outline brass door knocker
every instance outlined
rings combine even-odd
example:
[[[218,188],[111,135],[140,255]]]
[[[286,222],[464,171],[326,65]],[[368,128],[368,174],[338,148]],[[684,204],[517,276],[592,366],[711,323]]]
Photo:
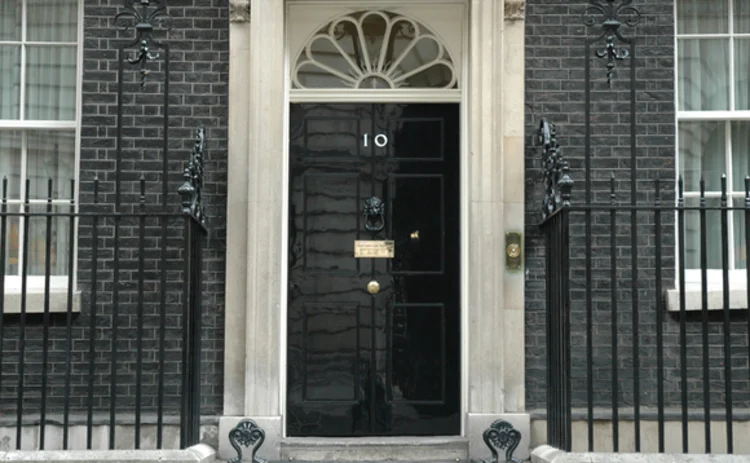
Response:
[[[371,232],[378,232],[384,229],[385,223],[384,215],[385,213],[385,203],[377,197],[374,196],[364,200],[363,214],[365,217],[365,229]]]

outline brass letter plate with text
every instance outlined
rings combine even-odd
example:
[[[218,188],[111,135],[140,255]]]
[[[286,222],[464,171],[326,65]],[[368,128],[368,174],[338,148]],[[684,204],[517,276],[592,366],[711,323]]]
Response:
[[[394,258],[394,249],[395,251],[394,241],[390,240],[355,240],[354,245],[354,258]]]

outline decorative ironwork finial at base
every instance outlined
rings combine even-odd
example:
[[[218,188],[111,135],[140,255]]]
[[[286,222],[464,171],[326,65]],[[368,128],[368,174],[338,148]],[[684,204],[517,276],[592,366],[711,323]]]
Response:
[[[631,57],[628,49],[619,48],[617,44],[618,40],[623,43],[629,44],[633,41],[623,36],[620,29],[623,24],[633,28],[641,21],[641,13],[636,7],[632,6],[633,0],[589,0],[589,4],[582,13],[582,23],[588,27],[594,27],[598,24],[601,30],[598,36],[588,42],[592,44],[604,39],[605,43],[604,47],[595,52],[597,58],[607,58],[607,69],[606,73],[608,85],[612,88],[612,82],[617,61],[621,61]]]
[[[483,433],[483,440],[490,450],[492,455],[491,460],[485,460],[485,463],[500,463],[500,452],[504,450],[505,462],[521,463],[519,459],[513,458],[513,454],[519,445],[522,437],[521,432],[516,429],[508,422],[500,419],[492,423]]]
[[[237,424],[229,433],[229,440],[231,445],[237,453],[237,457],[229,460],[229,463],[240,463],[242,459],[242,450],[240,446],[249,447],[251,450],[251,458],[253,463],[266,463],[266,461],[255,455],[265,440],[265,432],[257,423],[250,419],[244,419]]]
[[[197,130],[197,136],[189,162],[183,173],[184,183],[179,187],[178,192],[182,199],[182,210],[184,214],[190,215],[201,224],[205,224],[205,218],[204,207],[202,201],[202,191],[204,167],[205,133],[205,129],[202,127]]]

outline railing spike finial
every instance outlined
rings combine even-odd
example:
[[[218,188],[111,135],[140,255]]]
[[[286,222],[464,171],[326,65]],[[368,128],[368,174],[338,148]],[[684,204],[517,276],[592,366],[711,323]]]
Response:
[[[561,207],[569,206],[571,193],[574,182],[569,174],[569,165],[562,155],[557,140],[556,125],[543,118],[540,122],[538,134],[538,139],[543,148],[542,161],[545,189],[545,195],[543,199],[542,215],[544,221]]]
[[[205,129],[201,126],[196,133],[196,139],[189,162],[183,173],[184,180],[178,191],[182,199],[182,210],[184,214],[190,215],[201,224],[205,224],[205,215],[204,206],[202,200],[202,191],[204,167],[205,133]]]
[[[572,190],[574,183],[572,179],[569,174],[570,169],[567,160],[562,160],[561,176],[558,182],[558,188],[560,192],[561,196],[562,202],[561,206],[566,207],[570,207],[570,202]]]

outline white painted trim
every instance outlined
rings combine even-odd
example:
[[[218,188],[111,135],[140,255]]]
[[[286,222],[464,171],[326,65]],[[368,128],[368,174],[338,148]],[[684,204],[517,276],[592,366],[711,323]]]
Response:
[[[68,121],[56,121],[34,120],[0,120],[0,129],[33,129],[56,130],[62,130],[77,129],[79,125],[80,116],[75,119]]]
[[[282,203],[281,253],[281,302],[280,365],[286,365],[288,345],[287,327],[288,305],[288,277],[289,151],[289,106],[293,103],[360,103],[364,102],[383,103],[458,103],[460,112],[459,124],[460,140],[459,166],[460,172],[460,274],[460,340],[461,374],[460,421],[460,436],[467,436],[467,423],[469,388],[468,368],[469,302],[469,211],[470,203],[469,194],[470,114],[468,101],[469,95],[469,8],[466,3],[453,0],[409,0],[408,5],[425,7],[431,4],[463,4],[461,23],[461,40],[462,56],[458,65],[460,69],[459,82],[467,83],[456,89],[382,89],[378,90],[356,89],[293,89],[291,75],[291,57],[289,27],[285,29],[284,60],[284,72],[285,92]],[[281,438],[287,438],[286,417],[286,397],[287,387],[286,368],[281,368],[280,381]],[[354,2],[350,0],[304,1],[288,0],[285,10],[285,24],[288,24],[290,6],[297,4],[318,4],[328,6],[351,6]],[[377,5],[405,5],[404,1],[379,0]]]
[[[280,331],[280,346],[279,350],[280,364],[284,366],[280,374],[279,410],[281,411],[281,438],[287,438],[286,420],[287,416],[287,374],[288,334],[288,301],[289,251],[288,239],[289,235],[289,184],[290,156],[289,143],[290,133],[289,129],[290,121],[290,105],[293,101],[291,94],[292,87],[289,28],[288,26],[290,5],[288,1],[284,11],[285,33],[283,74],[284,84],[284,99],[283,118],[284,122],[282,174],[282,215],[281,238],[281,281],[280,288],[281,292],[280,299],[281,310]]]
[[[469,331],[469,226],[470,191],[469,186],[470,174],[469,170],[470,160],[470,115],[469,98],[470,66],[469,41],[470,35],[469,8],[467,4],[463,11],[462,21],[463,25],[461,73],[460,81],[464,83],[460,89],[462,103],[460,107],[460,139],[461,149],[459,166],[460,196],[460,230],[459,256],[460,270],[460,305],[461,309],[460,318],[460,389],[461,393],[460,402],[460,430],[461,436],[468,436],[469,388],[469,345],[468,341]]]
[[[321,2],[317,3],[297,2],[289,4],[286,11],[287,16],[286,45],[290,55],[290,66],[295,63],[299,54],[305,52],[305,47],[321,28],[347,13],[351,13],[365,9],[386,9],[396,14],[405,16],[425,26],[439,41],[457,70],[466,58],[462,54],[462,37],[454,19],[460,11],[466,11],[466,1],[454,0],[435,3],[430,1],[428,8],[427,2],[379,2],[374,3],[370,0],[341,0],[333,3]],[[457,79],[458,88],[462,88],[464,83]]]
[[[74,131],[74,164],[73,168],[75,211],[79,208],[80,161],[81,139],[83,67],[84,31],[84,0],[77,0],[77,42],[50,42],[26,41],[27,21],[27,0],[24,0],[22,8],[22,32],[21,41],[0,42],[0,44],[10,43],[21,46],[22,52],[19,119],[13,120],[0,120],[0,130],[23,130],[21,178],[27,178],[27,130],[47,130]],[[25,47],[34,45],[51,46],[76,46],[76,76],[75,117],[71,120],[25,120]],[[73,288],[77,288],[78,259],[78,244],[79,222],[76,218],[73,240],[74,245],[69,258],[73,259]],[[44,292],[44,276],[27,276],[27,287],[30,298]],[[50,285],[52,293],[66,289],[68,284],[68,275],[52,275]],[[5,277],[6,291],[12,293],[20,290],[20,275],[8,275]],[[25,182],[21,183],[19,197],[7,200],[8,205],[24,205]],[[55,198],[51,203],[56,206],[70,205],[70,198]],[[46,204],[47,200],[38,200],[30,199],[29,204]],[[74,313],[80,311],[80,301],[75,301]],[[21,227],[19,243],[23,243],[23,227]],[[25,259],[22,249],[19,249],[19,259]],[[64,185],[58,186],[64,191],[68,184],[67,180]],[[52,312],[61,311],[51,307]]]
[[[369,5],[376,3],[378,7],[385,6],[400,6],[407,4],[417,6],[425,6],[437,4],[466,4],[468,0],[409,0],[407,1],[399,0],[327,0],[287,0],[287,5],[309,5],[332,6],[338,7],[342,6],[361,5],[365,8]]]
[[[367,89],[365,82],[373,78],[388,84],[388,88],[394,89],[405,88],[435,88],[452,89],[459,83],[454,58],[442,38],[429,27],[409,15],[383,8],[368,8],[354,13],[340,8],[336,17],[307,38],[294,60],[291,76],[294,87],[300,89],[321,89],[312,82],[307,82],[307,73],[303,68],[316,68],[315,73],[337,78],[338,84],[331,88],[344,88]],[[450,70],[451,79],[439,86],[430,85],[409,87],[407,79],[435,66],[441,66]],[[358,38],[355,52],[363,58],[356,63],[339,42],[337,25],[348,24],[355,29],[351,34]],[[364,24],[371,17],[384,23],[382,41],[372,50],[366,44]],[[414,31],[414,35],[408,38],[409,42],[396,52],[394,45],[396,40],[395,31],[401,30],[399,24],[407,22]],[[332,64],[330,52],[315,49],[315,42],[325,41],[336,50],[337,57],[345,62],[346,70]],[[423,57],[417,49],[420,42],[432,43],[437,49],[434,56]],[[419,58],[419,62],[409,64],[408,57]],[[289,43],[290,55],[294,48],[295,44],[290,39]],[[388,50],[395,51],[395,55],[388,59],[387,54]],[[317,20],[306,16],[307,24]],[[299,24],[293,24],[288,29],[296,28]],[[292,21],[291,14],[288,21]]]
[[[60,47],[69,46],[76,46],[79,44],[76,42],[54,42],[32,41],[28,41],[24,42],[20,41],[0,41],[0,45],[19,45],[40,46],[51,47],[62,46]]]
[[[19,109],[18,118],[21,120],[25,120],[26,96],[26,47],[24,43],[27,37],[27,33],[28,9],[27,0],[22,0],[21,21],[21,36],[20,57],[20,73],[19,88],[20,92],[19,103]]]
[[[411,102],[441,103],[454,102],[460,103],[464,97],[464,91],[460,89],[391,89],[373,90],[359,89],[355,90],[349,89],[292,89],[287,92],[291,103],[315,103],[319,102],[336,103],[352,103],[369,101],[374,102],[390,103]]]
[[[680,97],[679,92],[679,55],[677,33],[673,38],[674,80],[674,92],[673,99],[675,111],[674,121],[675,141],[674,197],[677,198],[679,194],[680,162],[679,123],[680,119],[679,114],[679,101]],[[675,266],[675,277],[679,277],[679,270],[681,263],[682,257],[679,252],[680,248],[680,238],[679,233],[676,233],[674,250]],[[674,26],[676,31],[678,26],[677,21],[677,2],[673,2],[673,9],[672,13],[675,20]],[[677,231],[679,226],[677,214],[675,214],[673,222],[674,230]]]
[[[81,146],[82,108],[83,65],[84,49],[84,0],[79,0],[78,23],[78,33],[77,38],[79,44],[77,50],[77,60],[76,115],[74,168],[74,186],[73,197],[75,201],[75,212],[79,211],[80,184]],[[77,288],[79,240],[79,228],[80,222],[77,218],[74,227],[73,248],[71,257],[73,260],[73,275],[72,284],[74,289]]]
[[[706,34],[692,33],[690,34],[676,34],[676,39],[719,39],[735,37],[736,38],[750,38],[750,33],[708,33]]]
[[[725,121],[729,120],[734,121],[741,121],[750,120],[750,110],[741,110],[737,111],[724,110],[720,111],[677,111],[676,115],[678,121]],[[677,98],[679,97],[677,92],[675,92]],[[674,103],[678,104],[678,100]]]
[[[685,312],[691,312],[702,311],[702,290],[692,285],[685,290]],[[744,288],[740,289],[734,288],[730,286],[729,297],[729,310],[747,310],[748,306],[747,292]],[[717,289],[710,285],[707,292],[707,310],[711,311],[724,310],[723,301],[723,289]],[[670,312],[680,312],[680,293],[679,289],[671,289],[666,291],[666,309]]]

